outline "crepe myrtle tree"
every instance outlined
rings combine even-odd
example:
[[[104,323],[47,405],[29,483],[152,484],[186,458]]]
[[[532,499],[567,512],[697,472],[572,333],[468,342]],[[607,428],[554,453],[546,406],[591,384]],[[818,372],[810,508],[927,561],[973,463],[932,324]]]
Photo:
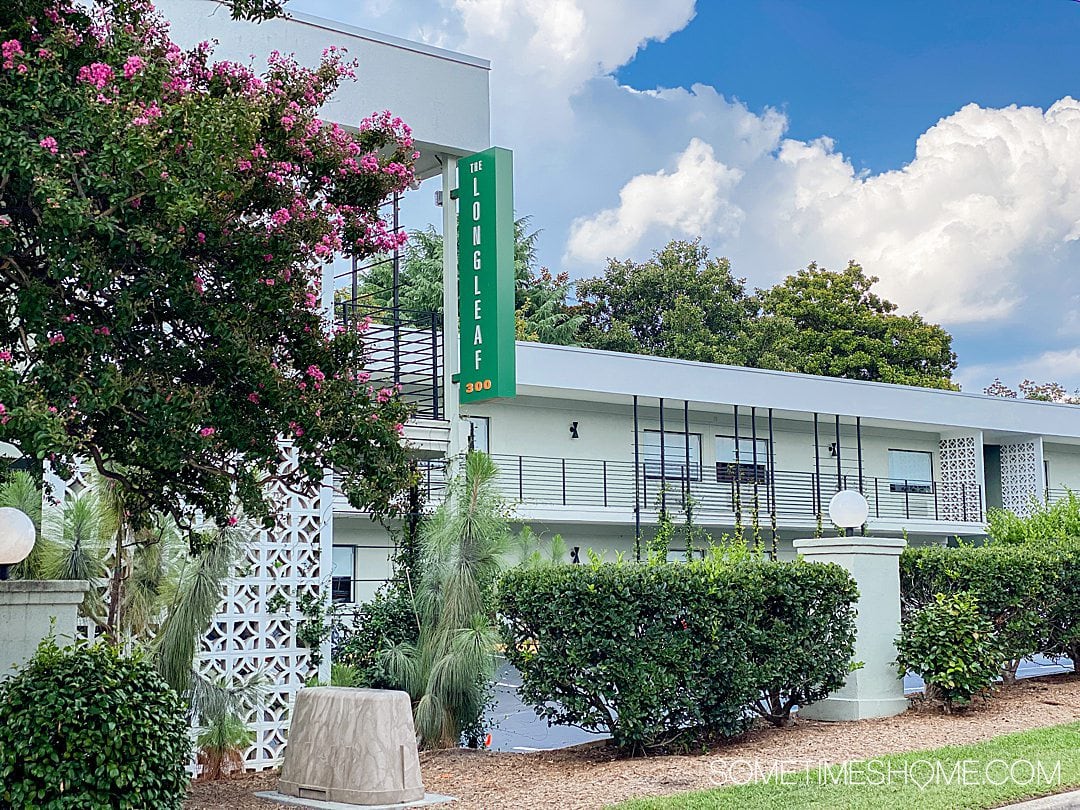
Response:
[[[239,509],[270,527],[274,518],[267,487],[276,481],[295,491],[316,484],[332,467],[352,505],[385,515],[412,474],[399,437],[409,410],[392,389],[373,387],[363,369],[365,324],[329,333],[320,304],[321,265],[343,251],[364,255],[392,250],[404,240],[379,218],[380,202],[410,185],[415,157],[408,126],[385,112],[363,120],[354,134],[318,119],[318,108],[355,67],[333,48],[313,70],[275,52],[262,75],[245,65],[213,60],[209,43],[184,52],[169,39],[166,24],[144,0],[9,0],[0,9],[0,438],[68,477],[82,460],[123,487],[132,523],[156,512],[169,514],[188,530],[201,518],[231,523]]]

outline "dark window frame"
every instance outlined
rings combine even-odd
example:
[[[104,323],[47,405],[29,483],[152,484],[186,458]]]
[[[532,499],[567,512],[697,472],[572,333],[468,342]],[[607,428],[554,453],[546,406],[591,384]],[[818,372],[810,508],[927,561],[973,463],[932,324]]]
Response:
[[[764,459],[759,455],[758,460],[755,464],[753,450],[750,455],[749,460],[744,459],[740,451],[738,464],[734,460],[726,461],[716,460],[716,479],[718,483],[757,484],[761,485],[768,484],[770,480],[770,448],[768,438],[758,436],[756,442],[765,444]],[[714,439],[727,439],[733,442],[755,442],[754,436],[736,436],[732,434],[715,434]]]
[[[931,495],[934,490],[934,467],[933,452],[928,450],[914,450],[903,448],[888,448],[888,453],[906,453],[926,455],[929,459],[929,480],[925,481],[894,478],[890,469],[888,479],[891,492],[895,493]]]
[[[681,448],[675,451],[676,455],[669,454],[665,443],[664,459],[660,459],[659,455],[654,458],[649,457],[645,450],[650,447],[644,440],[641,446],[643,467],[646,480],[655,481],[684,481],[685,477],[677,472],[673,474],[662,468],[674,466],[681,469],[685,467],[685,451]],[[697,459],[695,463],[692,454],[690,464],[691,470],[690,481],[702,482],[702,455],[703,451],[702,433],[666,429],[662,432],[666,435],[679,437],[688,436],[697,439]],[[661,431],[657,429],[643,429],[642,434],[653,434],[659,436]],[[659,444],[655,447],[659,453]]]

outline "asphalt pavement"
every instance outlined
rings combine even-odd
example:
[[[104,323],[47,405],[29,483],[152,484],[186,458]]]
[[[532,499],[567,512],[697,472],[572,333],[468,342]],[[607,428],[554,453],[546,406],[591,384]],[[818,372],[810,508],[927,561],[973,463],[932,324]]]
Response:
[[[494,707],[492,711],[491,750],[525,752],[563,748],[603,738],[608,735],[584,731],[575,727],[560,725],[548,725],[547,721],[537,716],[533,709],[522,703],[517,691],[521,681],[520,673],[507,662],[500,660],[496,676]],[[1072,664],[1066,659],[1057,661],[1038,656],[1022,661],[1018,669],[1018,677],[1023,678],[1072,672]],[[920,678],[909,674],[904,680],[905,692],[909,694],[922,691],[924,684]],[[1063,807],[1072,805],[1053,805]]]

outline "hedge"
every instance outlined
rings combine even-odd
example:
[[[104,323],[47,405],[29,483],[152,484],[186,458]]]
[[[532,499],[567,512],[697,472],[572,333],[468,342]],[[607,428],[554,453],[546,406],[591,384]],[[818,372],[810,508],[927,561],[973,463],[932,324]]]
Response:
[[[1038,544],[947,547],[918,547],[905,549],[900,560],[902,603],[905,618],[934,603],[937,594],[970,593],[977,601],[979,610],[991,623],[1002,655],[1005,677],[1011,678],[1020,659],[1039,653],[1076,656],[1080,647],[1080,540],[1048,540]]]
[[[703,561],[690,563],[602,564],[511,569],[501,580],[497,594],[507,658],[522,673],[521,699],[547,720],[611,734],[616,746],[635,753],[652,746],[710,736],[731,737],[746,730],[757,712],[777,723],[787,722],[792,707],[819,699],[843,683],[853,655],[856,585],[840,566],[801,562],[751,562],[732,565]]]

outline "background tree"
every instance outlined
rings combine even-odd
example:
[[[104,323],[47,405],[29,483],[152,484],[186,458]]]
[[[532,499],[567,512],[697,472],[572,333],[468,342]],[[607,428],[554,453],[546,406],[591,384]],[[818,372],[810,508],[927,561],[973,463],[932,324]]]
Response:
[[[569,276],[565,273],[554,275],[546,268],[537,268],[536,247],[539,231],[528,232],[529,216],[515,220],[515,303],[518,339],[565,345],[574,342],[582,318],[574,313],[567,303],[571,290]],[[398,300],[400,308],[413,312],[435,312],[441,320],[443,307],[443,243],[441,234],[431,224],[424,229],[411,232],[405,245],[399,270]],[[362,304],[380,308],[391,308],[393,301],[393,266],[388,260],[372,265],[358,286],[357,297]],[[338,300],[348,300],[352,290],[344,288],[337,291]]]
[[[926,323],[919,314],[897,315],[897,306],[870,291],[877,278],[865,274],[859,265],[851,261],[843,271],[830,271],[813,263],[768,290],[759,290],[755,297],[759,308],[749,331],[752,350],[748,361],[755,366],[827,376],[938,388],[955,389],[950,377],[956,366],[956,357],[951,348],[952,336],[938,325]]]
[[[583,345],[614,351],[647,354],[716,363],[747,365],[742,343],[754,310],[754,300],[746,293],[744,280],[734,277],[728,260],[710,258],[708,250],[699,241],[671,241],[644,263],[611,259],[602,276],[582,280],[577,283],[577,293],[584,321],[580,332]]]
[[[123,486],[133,520],[163,512],[189,530],[197,513],[223,523],[240,508],[267,524],[272,520],[266,486],[276,480],[293,489],[309,486],[334,467],[352,504],[381,514],[410,475],[399,434],[408,409],[389,392],[364,385],[362,333],[352,330],[327,337],[320,308],[321,262],[342,251],[364,256],[390,250],[400,241],[378,216],[384,198],[409,186],[413,153],[409,128],[386,112],[365,120],[355,135],[320,121],[317,111],[351,69],[332,48],[314,71],[274,55],[263,77],[238,64],[212,61],[208,46],[184,53],[168,39],[163,23],[144,0],[119,0],[78,5],[68,0],[17,0],[0,6],[0,439],[68,476],[80,458]],[[288,464],[280,439],[291,441],[297,458]]]
[[[1019,393],[1002,382],[999,378],[995,378],[993,382],[983,390],[988,395],[1009,398],[1016,398],[1022,394],[1024,399],[1067,404],[1080,404],[1080,390],[1070,395],[1062,384],[1055,382],[1037,383],[1029,379],[1025,379],[1018,385]]]
[[[927,323],[918,314],[898,315],[897,306],[870,291],[877,279],[866,275],[855,262],[837,273],[812,264],[773,287],[747,294],[744,280],[735,277],[726,259],[712,259],[700,242],[672,241],[645,263],[611,260],[602,276],[578,281],[577,291],[585,321],[581,331],[582,343],[596,348],[701,361],[938,388],[955,388],[950,376],[957,365],[949,334],[940,326]]]

